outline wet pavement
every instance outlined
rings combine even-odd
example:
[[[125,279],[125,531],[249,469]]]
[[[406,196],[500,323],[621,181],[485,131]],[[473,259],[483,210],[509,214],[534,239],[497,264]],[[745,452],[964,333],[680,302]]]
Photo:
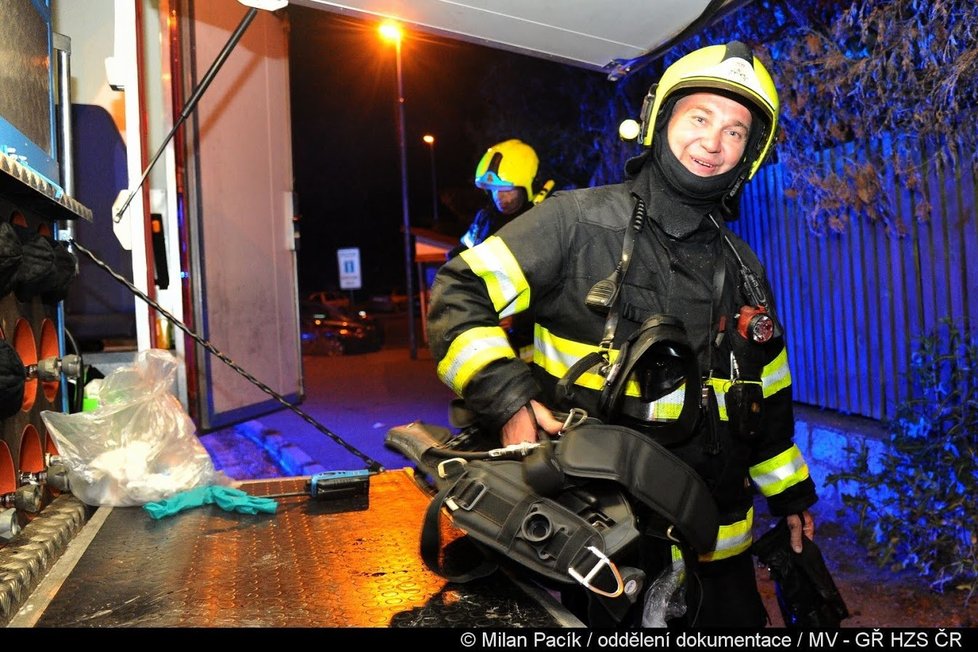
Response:
[[[303,356],[304,400],[296,406],[319,424],[317,428],[292,411],[284,408],[240,424],[203,434],[201,439],[215,460],[215,464],[235,479],[248,479],[240,475],[248,473],[262,473],[251,477],[267,477],[274,471],[259,459],[266,455],[279,463],[281,475],[305,475],[325,470],[349,470],[365,468],[369,463],[347,449],[322,431],[328,431],[385,468],[394,469],[412,465],[402,454],[384,447],[384,438],[390,428],[419,421],[447,427],[450,403],[455,394],[438,380],[430,351],[421,340],[421,328],[415,329],[418,339],[417,356],[412,360],[408,343],[406,314],[402,312],[378,316],[384,323],[386,336],[384,348],[378,352],[338,356]]]

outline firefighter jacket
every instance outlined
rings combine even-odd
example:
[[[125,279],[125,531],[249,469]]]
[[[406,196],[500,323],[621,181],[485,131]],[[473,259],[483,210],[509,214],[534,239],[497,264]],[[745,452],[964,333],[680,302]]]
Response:
[[[503,226],[528,210],[534,205],[528,201],[516,213],[505,215],[497,209],[494,202],[490,200],[489,204],[478,211],[465,234],[460,239],[460,243],[448,253],[447,258],[452,259],[462,252],[483,242]],[[526,311],[511,316],[506,322],[506,334],[510,344],[522,360],[532,363],[533,353],[533,340],[534,320],[532,314]]]
[[[528,210],[532,205],[528,200],[517,213],[506,215],[502,213],[496,208],[495,203],[491,201],[477,212],[465,234],[460,238],[459,245],[450,251],[446,258],[451,259],[466,249],[471,248],[483,242],[503,226]]]
[[[713,387],[716,399],[710,401],[691,437],[670,449],[704,478],[719,507],[721,525],[715,551],[703,557],[703,561],[719,560],[744,552],[750,547],[753,512],[752,484],[767,500],[770,511],[777,516],[798,513],[815,503],[815,489],[802,455],[793,442],[792,384],[782,335],[762,345],[735,341],[735,316],[743,302],[738,265],[715,224],[703,218],[705,207],[681,204],[649,162],[636,177],[626,183],[558,193],[501,229],[496,235],[443,265],[434,282],[428,325],[429,342],[441,377],[492,428],[500,427],[532,398],[559,410],[573,406],[555,405],[555,387],[572,364],[600,347],[606,317],[585,307],[587,290],[614,270],[621,257],[624,234],[639,198],[647,204],[648,216],[636,239],[633,256],[618,297],[620,320],[609,355],[613,361],[622,342],[651,315],[665,313],[682,319],[706,386]],[[737,348],[740,375],[759,385],[763,397],[760,429],[750,440],[736,435],[729,426],[724,396],[730,385],[732,347]],[[517,360],[498,325],[499,319],[531,307],[535,318],[533,365]],[[575,380],[574,404],[594,415],[604,380],[594,369]],[[652,419],[677,418],[684,393],[681,388],[653,403]],[[763,268],[749,247],[726,227],[721,228],[745,263],[763,279]],[[697,219],[674,219],[693,214]]]

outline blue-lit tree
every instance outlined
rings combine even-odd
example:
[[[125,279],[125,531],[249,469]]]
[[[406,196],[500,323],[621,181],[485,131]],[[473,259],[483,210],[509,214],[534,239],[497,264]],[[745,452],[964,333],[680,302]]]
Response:
[[[850,452],[856,462],[848,472],[831,475],[828,481],[838,487],[848,512],[857,517],[856,532],[879,563],[897,569],[913,569],[940,591],[949,586],[965,589],[969,599],[978,587],[978,511],[975,504],[978,493],[978,342],[947,321],[923,339],[912,361],[910,376],[915,390],[913,397],[900,405],[895,418],[888,424],[889,440],[875,457],[865,444]]]
[[[916,219],[925,219],[931,208],[921,191],[921,168],[938,160],[951,169],[978,170],[978,145],[975,128],[978,87],[978,5],[970,0],[836,0],[802,3],[779,0],[758,0],[684,44],[676,54],[710,43],[737,38],[751,44],[769,66],[777,82],[782,102],[782,136],[777,153],[788,176],[789,192],[805,207],[811,230],[843,232],[851,216],[884,224],[891,233],[904,234],[907,225],[895,222],[890,193],[884,192],[886,168],[853,160],[846,163],[843,174],[826,174],[818,156],[823,150],[848,142],[889,138],[895,155],[885,162],[899,184],[915,193]],[[924,143],[931,156],[919,157]]]
[[[556,65],[538,72],[503,65],[492,71],[485,87],[486,102],[496,107],[487,122],[474,127],[484,133],[521,133],[544,154],[561,187],[593,185],[621,180],[623,163],[636,149],[620,142],[616,131],[620,121],[637,113],[643,94],[668,64],[695,48],[736,39],[749,43],[775,76],[782,102],[782,130],[774,158],[785,163],[789,192],[805,209],[812,232],[844,232],[851,216],[880,223],[897,236],[907,228],[896,220],[880,167],[852,160],[841,174],[826,174],[818,154],[846,142],[888,138],[895,154],[886,164],[900,185],[915,192],[916,217],[924,220],[931,209],[920,189],[922,165],[934,164],[934,158],[951,167],[978,169],[978,28],[978,4],[970,0],[826,0],[801,3],[784,0],[757,0],[670,50],[665,57],[613,84],[601,73],[568,70]],[[920,161],[921,143],[928,142],[931,159]]]

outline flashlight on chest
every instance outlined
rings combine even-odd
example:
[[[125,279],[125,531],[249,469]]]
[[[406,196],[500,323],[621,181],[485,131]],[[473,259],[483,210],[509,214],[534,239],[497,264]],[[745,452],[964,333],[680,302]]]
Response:
[[[767,343],[774,336],[774,323],[765,306],[751,306],[745,305],[740,308],[739,312],[736,316],[738,333],[744,338],[759,344]]]

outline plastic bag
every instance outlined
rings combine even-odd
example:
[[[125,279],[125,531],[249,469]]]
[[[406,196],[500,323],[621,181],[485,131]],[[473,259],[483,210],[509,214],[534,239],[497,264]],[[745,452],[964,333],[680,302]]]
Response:
[[[667,566],[657,577],[649,587],[646,593],[643,609],[642,627],[649,628],[666,628],[668,620],[681,617],[686,614],[685,591],[686,571],[684,562],[681,557],[673,560],[671,565]]]
[[[175,382],[178,362],[172,354],[164,350],[152,349],[139,352],[133,365],[120,367],[104,378],[98,394],[99,407],[93,411],[69,414],[42,410],[41,416],[67,468],[71,491],[80,501],[93,506],[133,506],[162,500],[174,494],[201,486],[231,484],[230,478],[216,470],[206,450],[197,438],[195,425],[171,391]]]

